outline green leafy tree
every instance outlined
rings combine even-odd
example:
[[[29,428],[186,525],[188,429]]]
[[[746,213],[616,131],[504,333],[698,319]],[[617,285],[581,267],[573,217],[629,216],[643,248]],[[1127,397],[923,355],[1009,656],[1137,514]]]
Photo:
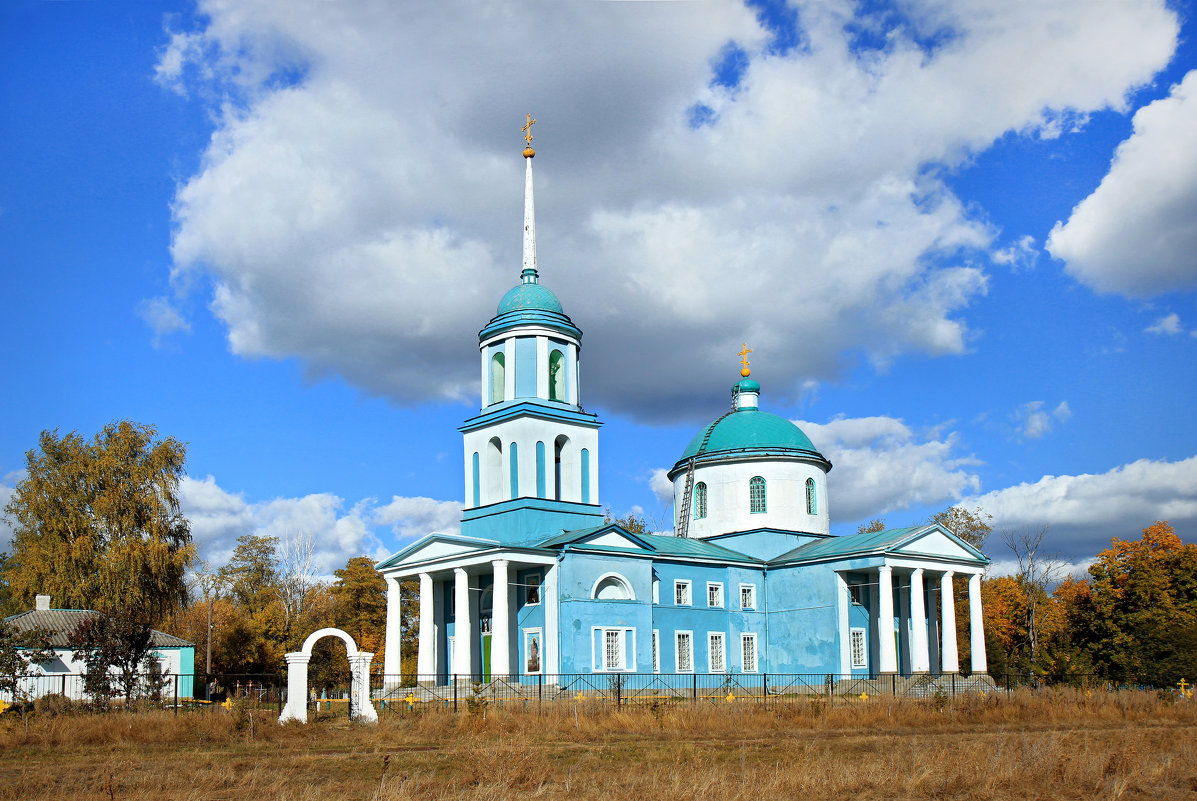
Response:
[[[3,512],[14,528],[13,555],[3,574],[14,603],[28,607],[38,593],[48,593],[64,606],[109,611],[134,607],[155,623],[186,604],[187,592],[183,574],[194,556],[189,526],[179,507],[178,484],[184,474],[186,445],[172,438],[157,440],[155,427],[124,421],[109,424],[89,442],[76,432],[60,436],[57,431],[42,431],[37,449],[26,452],[26,477],[17,486]]]
[[[24,680],[38,673],[36,666],[53,659],[55,655],[49,641],[50,632],[43,629],[33,629],[20,631],[13,625],[0,620],[0,693],[19,703],[28,699],[23,696]]]
[[[127,705],[136,697],[158,694],[165,682],[153,646],[153,630],[134,613],[126,611],[118,614],[96,614],[85,617],[69,635],[68,643],[73,650],[75,659],[85,664],[84,689],[93,697],[107,700],[119,695],[123,695]]]
[[[257,613],[280,601],[279,575],[277,561],[278,540],[275,536],[243,535],[238,538],[236,547],[227,565],[218,572],[223,583],[230,588],[234,600],[250,612]]]
[[[857,526],[857,534],[874,533],[886,530],[886,522],[884,518],[877,518],[861,524]]]
[[[952,506],[932,516],[931,522],[940,524],[977,549],[981,550],[992,530],[990,523],[992,516],[985,512],[979,507],[971,511],[962,507]]]

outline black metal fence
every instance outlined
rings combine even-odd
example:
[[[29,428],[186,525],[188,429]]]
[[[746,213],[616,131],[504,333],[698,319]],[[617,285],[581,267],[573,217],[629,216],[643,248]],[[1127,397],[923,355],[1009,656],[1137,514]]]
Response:
[[[285,678],[279,674],[232,674],[210,675],[202,674],[136,674],[127,681],[113,673],[108,692],[100,693],[88,686],[86,674],[57,674],[30,676],[19,680],[15,699],[10,693],[0,693],[0,701],[10,706],[57,702],[93,707],[123,707],[130,703],[139,708],[199,709],[222,705],[226,707],[282,709],[285,698]]]

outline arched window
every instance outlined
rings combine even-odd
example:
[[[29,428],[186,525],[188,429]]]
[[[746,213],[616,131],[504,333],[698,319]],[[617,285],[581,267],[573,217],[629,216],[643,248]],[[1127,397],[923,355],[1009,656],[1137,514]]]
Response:
[[[621,575],[614,573],[608,573],[601,577],[596,582],[592,590],[592,599],[603,600],[635,600],[634,594],[628,581]]]
[[[808,478],[805,483],[806,503],[806,509],[808,514],[813,515],[817,514],[816,486],[813,478]]]
[[[751,479],[749,484],[750,494],[750,513],[763,513],[767,511],[766,498],[766,483],[764,477],[756,476]]]
[[[503,500],[503,473],[502,446],[500,441],[497,437],[491,439],[487,444],[483,479],[485,486],[485,503],[490,504]]]
[[[536,496],[542,498],[546,497],[546,471],[545,456],[546,458],[545,444],[542,440],[536,443]]]
[[[518,478],[518,448],[516,442],[511,442],[509,450],[509,468],[510,472],[509,481],[510,497],[513,499],[519,497]]]
[[[564,357],[561,351],[555,349],[549,354],[548,363],[548,374],[549,400],[560,401],[565,401],[565,382]]]
[[[693,504],[694,502],[694,519],[704,519],[707,515],[707,486],[704,482],[700,482],[695,486]]]
[[[481,503],[480,470],[480,453],[474,452],[472,458],[472,484],[473,506],[478,507]]]
[[[580,491],[581,499],[582,503],[590,503],[590,455],[588,449],[584,448],[580,451],[581,484]]]
[[[491,358],[490,404],[498,403],[504,400],[505,384],[505,360],[502,352],[495,352]]]

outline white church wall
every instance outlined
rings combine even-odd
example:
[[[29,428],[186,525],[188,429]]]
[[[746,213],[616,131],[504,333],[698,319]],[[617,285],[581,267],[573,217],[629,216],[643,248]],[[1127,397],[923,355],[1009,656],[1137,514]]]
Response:
[[[825,474],[817,466],[797,461],[772,459],[733,462],[695,467],[694,486],[703,481],[707,486],[707,517],[695,518],[693,500],[688,532],[691,538],[704,538],[724,533],[767,527],[825,534],[829,532],[829,521]],[[766,512],[750,512],[749,483],[754,476],[760,476],[766,480]],[[817,515],[808,515],[806,508],[806,481],[809,477],[815,481]],[[680,509],[685,483],[685,473],[681,472],[674,480],[674,510]]]

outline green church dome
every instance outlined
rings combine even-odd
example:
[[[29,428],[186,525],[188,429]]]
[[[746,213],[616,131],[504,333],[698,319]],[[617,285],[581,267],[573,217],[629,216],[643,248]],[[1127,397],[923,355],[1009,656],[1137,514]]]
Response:
[[[716,420],[697,434],[683,453],[681,460],[685,461],[691,457],[728,451],[762,450],[771,451],[801,451],[822,458],[809,438],[795,425],[782,417],[755,409],[750,408],[739,410]]]
[[[559,300],[553,292],[538,283],[521,283],[510,290],[504,295],[499,304],[496,312],[496,316],[511,312],[530,311],[544,311],[563,314],[563,308]]]

